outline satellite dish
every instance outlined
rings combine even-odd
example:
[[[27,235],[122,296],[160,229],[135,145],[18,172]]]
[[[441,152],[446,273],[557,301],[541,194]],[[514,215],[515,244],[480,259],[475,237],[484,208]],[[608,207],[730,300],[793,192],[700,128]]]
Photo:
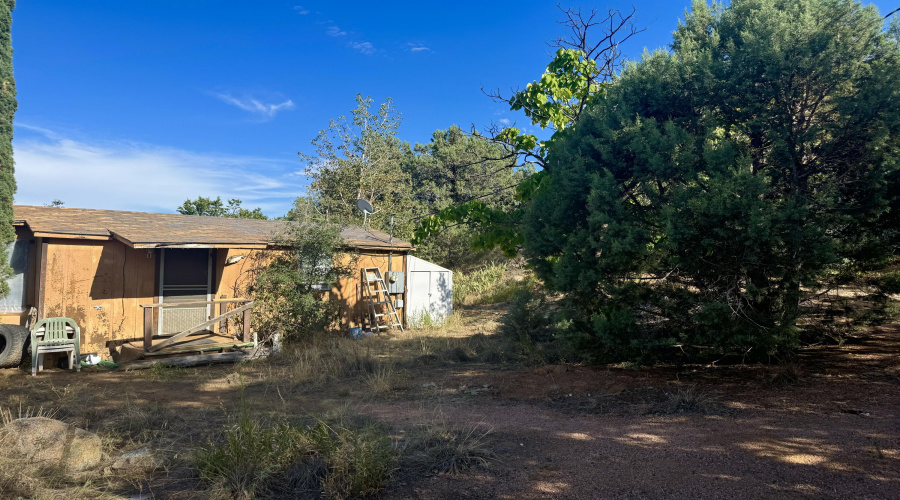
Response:
[[[377,213],[372,206],[367,200],[363,199],[358,199],[356,204],[358,208],[364,215],[364,221],[363,226],[365,227],[367,223],[367,216]]]
[[[366,215],[370,215],[374,213],[374,209],[372,205],[367,201],[363,199],[358,199],[356,203],[359,210]]]

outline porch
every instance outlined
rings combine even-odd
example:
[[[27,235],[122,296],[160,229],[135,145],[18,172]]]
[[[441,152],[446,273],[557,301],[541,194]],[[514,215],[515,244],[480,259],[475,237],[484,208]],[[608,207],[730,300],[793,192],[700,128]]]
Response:
[[[140,349],[142,358],[191,354],[204,354],[218,351],[223,352],[229,349],[254,346],[255,342],[251,330],[251,321],[253,302],[248,299],[221,299],[217,300],[146,304],[139,305],[143,310],[143,341],[131,341],[122,346],[132,351]],[[200,322],[175,333],[161,333],[160,320],[167,312],[196,311],[199,307],[213,312]]]

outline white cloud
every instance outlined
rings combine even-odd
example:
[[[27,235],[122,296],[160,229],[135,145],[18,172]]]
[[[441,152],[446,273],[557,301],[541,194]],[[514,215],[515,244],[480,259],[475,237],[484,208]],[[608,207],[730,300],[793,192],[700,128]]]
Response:
[[[244,206],[250,208],[261,207],[266,214],[276,216],[286,213],[295,197],[305,191],[305,179],[292,174],[297,166],[293,158],[280,159],[198,153],[180,149],[133,142],[98,143],[75,140],[54,132],[18,123],[16,128],[32,131],[39,134],[19,133],[14,144],[18,190],[14,201],[19,204],[42,205],[61,198],[67,207],[172,212],[186,200],[204,196],[241,199]]]
[[[293,11],[294,9],[298,14],[303,15],[307,15],[311,12],[310,11],[300,5],[298,5],[293,7]]]
[[[375,51],[374,46],[369,42],[349,42],[348,46],[360,53],[367,55],[372,55]]]
[[[335,37],[342,37],[347,35],[347,32],[342,30],[336,26],[331,26],[327,28],[326,33],[328,36]]]
[[[498,120],[500,124],[505,125],[503,126],[508,126],[511,122],[509,119],[505,118],[502,118]]]
[[[294,107],[294,103],[290,99],[278,104],[266,104],[254,98],[244,97],[246,98],[237,98],[228,93],[218,93],[213,94],[222,101],[264,118],[269,119],[273,118],[277,113],[283,110],[289,110]]]
[[[422,44],[418,43],[408,43],[407,45],[409,51],[414,53],[421,52],[431,52],[432,50],[428,47]]]

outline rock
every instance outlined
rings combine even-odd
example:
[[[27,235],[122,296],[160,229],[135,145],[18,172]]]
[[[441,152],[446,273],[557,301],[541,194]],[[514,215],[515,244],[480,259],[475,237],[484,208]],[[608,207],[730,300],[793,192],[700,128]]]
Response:
[[[44,417],[33,417],[14,420],[0,430],[0,452],[9,458],[24,459],[30,462],[42,462],[52,466],[58,464],[71,472],[79,472],[93,467],[100,463],[102,458],[101,439],[95,434],[75,427],[60,421]]]
[[[112,464],[112,469],[126,469],[130,468],[147,470],[148,469],[154,469],[156,466],[156,462],[152,454],[148,448],[142,448],[125,453]]]

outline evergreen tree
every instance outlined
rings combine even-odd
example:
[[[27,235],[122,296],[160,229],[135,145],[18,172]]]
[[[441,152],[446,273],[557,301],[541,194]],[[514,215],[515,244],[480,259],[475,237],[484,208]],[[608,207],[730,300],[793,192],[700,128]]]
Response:
[[[415,211],[420,217],[473,202],[483,205],[486,209],[505,213],[513,210],[517,203],[514,189],[531,170],[511,167],[509,160],[516,152],[479,134],[468,134],[455,125],[448,129],[435,131],[429,143],[419,144],[405,156],[404,169],[411,176]],[[447,225],[417,241],[418,255],[448,268],[460,270],[483,264],[487,260],[499,257],[493,250],[477,244],[481,233],[471,224]]]
[[[6,245],[15,240],[15,231],[13,227],[13,199],[16,189],[12,143],[13,135],[13,119],[17,109],[16,88],[13,74],[11,34],[12,14],[15,7],[15,0],[1,0],[0,5],[0,244],[0,296],[4,296],[10,291],[6,280],[12,276],[12,269],[7,265],[8,255]]]
[[[892,228],[886,213],[900,186],[896,185],[900,136],[900,46],[875,9],[850,0],[733,0],[727,7],[698,0],[675,33],[671,53],[659,51],[628,67],[603,98],[594,102],[573,128],[556,134],[548,159],[547,178],[533,199],[525,219],[525,255],[551,288],[565,293],[572,308],[572,336],[579,346],[599,357],[647,357],[679,352],[776,354],[790,351],[797,343],[797,325],[804,288],[815,288],[853,259],[863,257],[857,249]]]

